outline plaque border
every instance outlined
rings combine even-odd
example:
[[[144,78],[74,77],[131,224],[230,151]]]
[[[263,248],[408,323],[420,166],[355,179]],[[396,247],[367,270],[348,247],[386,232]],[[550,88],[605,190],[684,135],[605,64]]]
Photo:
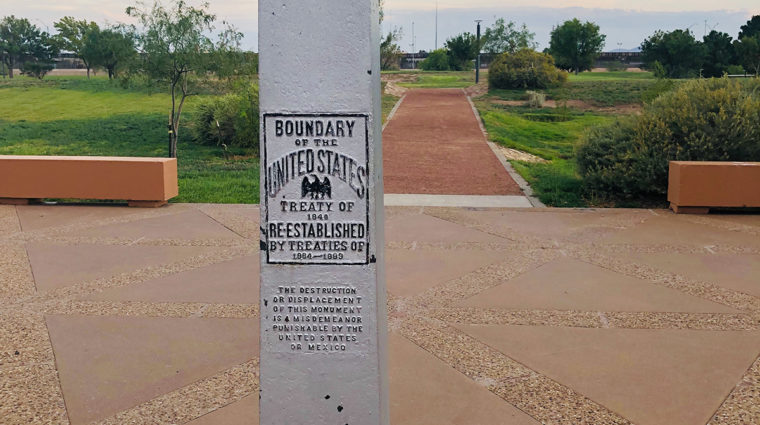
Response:
[[[374,188],[370,188],[375,179],[371,178],[373,170],[370,165],[370,141],[369,132],[370,114],[366,113],[263,113],[262,118],[263,143],[262,150],[262,156],[264,169],[260,170],[264,184],[265,221],[264,225],[260,226],[266,242],[266,256],[267,264],[284,265],[321,265],[325,266],[336,265],[366,265],[370,264],[371,231],[370,226],[370,192],[374,193]],[[359,262],[308,262],[286,261],[272,261],[270,257],[268,228],[269,220],[269,198],[267,189],[267,176],[266,169],[268,165],[267,158],[267,119],[276,117],[292,118],[327,117],[331,118],[340,117],[347,117],[364,118],[365,122],[365,140],[366,166],[370,180],[365,191],[366,213],[365,221],[367,231],[365,257],[363,261]]]

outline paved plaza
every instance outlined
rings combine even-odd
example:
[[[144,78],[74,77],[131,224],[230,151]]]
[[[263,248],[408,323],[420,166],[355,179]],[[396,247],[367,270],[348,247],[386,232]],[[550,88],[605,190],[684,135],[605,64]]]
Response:
[[[760,424],[760,215],[677,216],[665,210],[524,210],[417,207],[391,207],[385,211],[392,425],[599,424],[682,425]],[[259,211],[257,206],[176,205],[154,210],[96,206],[0,206],[0,424],[144,424],[247,425],[258,423],[258,330]]]

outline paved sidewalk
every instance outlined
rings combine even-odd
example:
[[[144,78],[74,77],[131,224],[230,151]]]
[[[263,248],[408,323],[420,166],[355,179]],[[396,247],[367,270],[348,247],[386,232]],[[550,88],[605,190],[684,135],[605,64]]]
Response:
[[[397,208],[387,208],[387,269],[389,293],[391,406],[393,425],[598,424],[685,425],[689,424],[760,424],[760,215],[676,216],[666,211],[632,210]],[[175,205],[155,210],[75,206],[0,206],[0,424],[147,424],[248,425],[257,423],[258,329],[258,210],[257,206]]]
[[[521,191],[489,146],[474,112],[463,90],[459,89],[416,89],[408,91],[400,106],[383,131],[384,180],[386,194],[472,195],[522,195]]]

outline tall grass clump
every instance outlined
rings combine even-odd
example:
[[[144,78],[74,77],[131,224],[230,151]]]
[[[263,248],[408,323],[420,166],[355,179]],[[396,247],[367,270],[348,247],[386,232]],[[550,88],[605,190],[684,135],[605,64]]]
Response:
[[[236,147],[257,149],[259,145],[259,94],[257,85],[248,83],[234,93],[218,97],[205,99],[197,105],[193,129],[194,138],[198,143],[227,147]]]
[[[577,152],[577,161],[587,195],[613,201],[665,201],[667,192],[669,161],[760,161],[760,78],[742,81],[723,78],[690,81],[677,86],[674,90],[663,94],[644,107],[642,115],[621,119],[612,124],[592,129],[585,138]]]

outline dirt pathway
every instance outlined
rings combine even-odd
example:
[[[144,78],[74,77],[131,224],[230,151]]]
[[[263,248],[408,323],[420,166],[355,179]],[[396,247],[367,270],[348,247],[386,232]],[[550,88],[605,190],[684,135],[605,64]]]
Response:
[[[463,91],[459,89],[421,89],[409,91],[400,107],[383,132],[384,173],[385,192],[393,194],[500,195],[522,195],[521,191],[487,144],[476,117]]]

